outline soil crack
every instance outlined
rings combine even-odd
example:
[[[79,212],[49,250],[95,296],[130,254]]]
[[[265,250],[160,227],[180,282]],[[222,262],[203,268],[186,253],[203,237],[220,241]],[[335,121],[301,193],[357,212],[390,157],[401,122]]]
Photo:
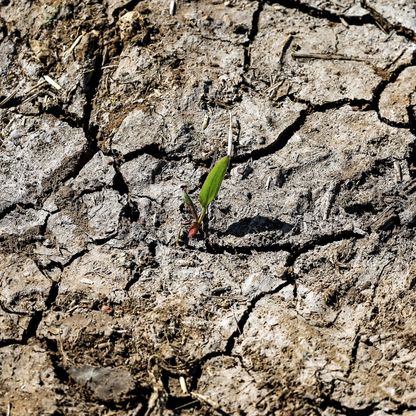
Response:
[[[354,25],[361,26],[361,25],[373,23],[373,20],[370,14],[366,14],[362,16],[352,16],[341,14],[337,14],[327,10],[318,8],[305,3],[298,0],[267,0],[267,4],[278,4],[286,8],[295,9],[303,13],[316,18],[325,19],[331,22],[336,23],[341,23],[345,22],[349,25]]]
[[[243,44],[244,48],[244,61],[243,65],[245,73],[250,67],[251,65],[251,57],[250,48],[254,41],[259,30],[259,22],[260,16],[264,6],[265,2],[264,0],[259,0],[257,5],[257,9],[253,12],[251,27],[250,31],[248,35],[248,41]]]
[[[202,375],[203,367],[208,361],[214,358],[222,356],[232,356],[234,346],[239,337],[243,334],[244,328],[248,321],[258,302],[267,296],[279,293],[280,291],[293,283],[292,268],[287,267],[283,274],[279,278],[286,280],[273,289],[269,291],[262,292],[250,300],[247,307],[240,318],[237,322],[237,327],[229,337],[223,350],[210,352],[198,360],[192,371],[193,375],[191,383],[191,390],[197,390],[198,381]]]
[[[380,104],[381,96],[387,87],[389,85],[395,82],[399,77],[402,72],[408,68],[416,65],[416,50],[412,52],[412,57],[409,62],[398,66],[397,68],[390,72],[386,79],[383,80],[378,84],[373,93],[373,96],[371,102],[372,107],[377,113],[379,120],[389,126],[397,128],[404,128],[411,129],[412,123],[411,116],[408,109],[407,110],[409,118],[409,122],[406,123],[390,120],[382,116],[380,110]]]
[[[340,100],[315,105],[305,100],[296,99],[293,95],[287,97],[295,102],[307,105],[307,108],[300,111],[298,116],[295,121],[283,130],[273,142],[266,146],[254,150],[249,153],[234,156],[232,160],[233,163],[245,163],[250,160],[257,160],[271,155],[285,147],[294,134],[302,128],[308,117],[316,113],[322,113],[334,109],[338,109],[346,106],[357,107],[365,110],[369,110],[373,108],[373,103],[370,101],[362,99],[351,99],[347,98]]]
[[[361,7],[368,11],[371,18],[370,24],[371,23],[382,29],[385,33],[395,32],[399,35],[404,37],[413,42],[416,42],[416,33],[412,29],[405,27],[399,23],[395,24],[392,23],[387,19],[380,13],[368,4],[366,0],[361,0]]]

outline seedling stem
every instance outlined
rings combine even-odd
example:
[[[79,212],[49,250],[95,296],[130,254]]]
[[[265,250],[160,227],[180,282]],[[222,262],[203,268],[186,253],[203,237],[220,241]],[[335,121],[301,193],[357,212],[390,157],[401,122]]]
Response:
[[[232,150],[232,116],[230,112],[230,123],[228,137],[227,155],[218,161],[209,173],[200,191],[199,200],[201,207],[201,212],[199,217],[195,206],[187,192],[185,187],[183,187],[183,198],[185,203],[189,208],[193,216],[194,220],[188,231],[188,237],[191,238],[195,237],[201,227],[209,206],[217,196],[230,162]]]

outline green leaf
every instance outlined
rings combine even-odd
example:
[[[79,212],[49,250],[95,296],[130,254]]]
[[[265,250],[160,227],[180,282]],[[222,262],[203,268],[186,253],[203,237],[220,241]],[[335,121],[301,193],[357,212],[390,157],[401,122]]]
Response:
[[[190,197],[184,188],[182,189],[183,193],[184,194],[182,194],[185,205],[189,206],[193,206],[193,203]]]
[[[199,196],[199,200],[202,207],[206,209],[211,202],[217,197],[220,187],[226,173],[230,158],[229,156],[226,156],[220,159],[209,173],[201,189]]]
[[[186,206],[188,206],[193,216],[195,221],[198,221],[198,215],[194,204],[187,192],[185,187],[182,187],[183,195],[183,199]]]

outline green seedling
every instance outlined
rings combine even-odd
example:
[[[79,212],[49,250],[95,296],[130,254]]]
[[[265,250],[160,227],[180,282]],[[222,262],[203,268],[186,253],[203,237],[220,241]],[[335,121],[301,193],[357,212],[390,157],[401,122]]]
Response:
[[[193,217],[193,222],[188,231],[188,238],[195,238],[201,227],[209,206],[213,202],[217,196],[226,173],[230,162],[232,150],[232,119],[230,113],[230,127],[228,139],[228,148],[227,155],[219,160],[212,169],[205,180],[199,194],[199,200],[201,207],[201,211],[199,215],[195,206],[185,188],[183,188],[183,197],[185,205],[190,209]]]
[[[218,161],[211,171],[209,173],[201,189],[199,196],[199,200],[201,207],[201,211],[199,215],[195,206],[185,189],[183,189],[183,198],[185,203],[192,213],[194,220],[188,231],[188,237],[192,238],[196,236],[203,222],[209,206],[217,196],[228,167],[230,157],[227,155]]]

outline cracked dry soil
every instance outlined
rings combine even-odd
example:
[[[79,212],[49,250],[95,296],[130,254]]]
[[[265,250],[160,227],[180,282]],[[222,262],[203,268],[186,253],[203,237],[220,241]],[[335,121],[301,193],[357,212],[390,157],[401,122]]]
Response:
[[[176,15],[170,16],[168,0],[64,0],[1,0],[0,9],[0,415],[374,415],[416,415],[416,250],[414,244],[416,220],[416,5],[414,0],[278,0],[178,1]],[[217,201],[212,206],[203,236],[180,243],[180,229],[190,218],[181,200],[181,184],[195,197],[212,163],[225,152],[229,111],[232,115],[235,155]]]

